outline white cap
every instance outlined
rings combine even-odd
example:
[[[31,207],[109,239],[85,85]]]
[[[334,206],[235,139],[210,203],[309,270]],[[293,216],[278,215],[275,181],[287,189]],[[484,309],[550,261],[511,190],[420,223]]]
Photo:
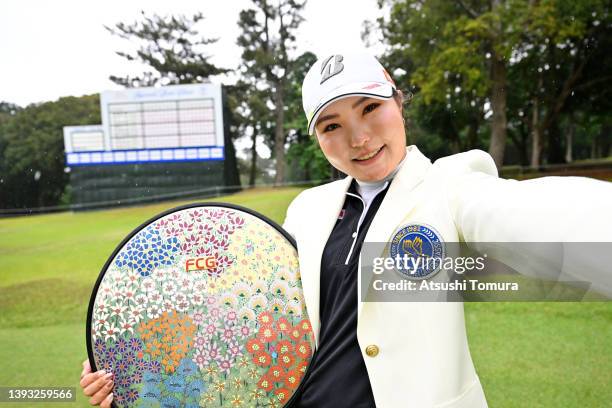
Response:
[[[304,111],[308,122],[308,133],[313,134],[317,118],[326,107],[333,102],[346,97],[355,96],[366,96],[381,99],[388,99],[392,97],[395,87],[395,83],[384,68],[373,55],[365,53],[356,54],[337,54],[324,57],[315,62],[306,75],[302,87],[302,99]]]

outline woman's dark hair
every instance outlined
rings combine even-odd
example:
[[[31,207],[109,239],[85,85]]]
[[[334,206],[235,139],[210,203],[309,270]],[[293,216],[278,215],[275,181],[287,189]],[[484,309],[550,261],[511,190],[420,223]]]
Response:
[[[410,105],[411,102],[413,98],[413,93],[409,91],[402,91],[394,88],[393,91],[392,97],[397,100],[397,98],[401,97],[401,101],[397,101],[399,102],[403,105]]]

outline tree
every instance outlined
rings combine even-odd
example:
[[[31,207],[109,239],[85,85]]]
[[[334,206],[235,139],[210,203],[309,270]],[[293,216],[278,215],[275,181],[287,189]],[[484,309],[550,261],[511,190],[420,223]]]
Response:
[[[491,113],[489,151],[499,167],[502,163],[505,146],[507,122],[506,117],[507,63],[509,52],[507,41],[506,26],[502,24],[505,2],[501,0],[448,2],[441,0],[399,2],[380,0],[378,5],[391,4],[391,14],[389,20],[379,20],[384,36],[395,54],[407,53],[414,62],[414,71],[409,76],[421,89],[423,101],[426,105],[436,104],[446,107],[447,123],[453,123],[458,131],[470,126],[475,126],[481,121],[475,116],[482,108],[479,99],[486,98]],[[463,106],[463,113],[458,111],[457,106]]]
[[[414,85],[420,93],[416,101],[419,123],[442,136],[456,152],[457,145],[475,147],[474,137],[482,139],[476,145],[486,141],[487,135],[479,129],[490,124],[489,151],[499,167],[503,162],[507,135],[512,140],[523,164],[539,165],[542,154],[546,152],[548,162],[563,162],[565,140],[560,133],[566,128],[571,132],[573,121],[584,116],[571,113],[582,103],[584,108],[596,98],[600,105],[606,106],[609,99],[603,96],[611,78],[609,74],[610,56],[605,50],[610,48],[610,4],[601,0],[576,1],[566,0],[463,0],[455,2],[436,0],[379,0],[379,6],[391,6],[389,19],[379,19],[378,24],[390,49],[385,56],[391,69],[401,68],[408,74],[398,80],[405,86]]]
[[[65,171],[63,127],[69,125],[87,125],[99,123],[100,114],[98,94],[80,97],[64,97],[57,101],[31,105],[23,109],[17,110],[4,124],[0,124],[0,138],[5,144],[0,156],[2,185],[2,194],[0,194],[0,208],[27,208],[58,205],[68,181],[68,175]]]
[[[163,85],[201,83],[209,80],[210,76],[227,73],[228,69],[218,67],[208,61],[210,56],[205,53],[207,45],[214,43],[218,40],[202,37],[199,33],[199,26],[204,18],[202,12],[189,17],[181,15],[175,16],[159,16],[155,14],[149,18],[142,11],[142,21],[137,21],[131,24],[117,23],[114,28],[105,27],[110,33],[139,44],[138,50],[134,53],[130,53],[121,51],[116,53],[130,61],[137,61],[150,67],[154,71],[147,71],[140,76],[132,77],[128,76],[124,77],[110,76],[110,80],[127,87],[135,87]],[[224,89],[224,99],[228,100],[224,108],[225,126],[230,135],[232,141],[238,137],[237,130],[238,126],[232,122],[240,118],[234,117],[235,99],[235,87],[227,86]],[[226,170],[236,165],[235,149],[233,145],[227,145],[226,150]],[[228,171],[226,176],[231,178],[233,171]],[[232,179],[227,182],[235,183]]]
[[[294,47],[295,39],[295,32],[303,20],[301,13],[306,3],[295,0],[281,0],[273,5],[269,0],[253,0],[254,8],[241,10],[238,24],[242,31],[237,41],[238,45],[243,48],[242,57],[244,65],[244,73],[252,78],[265,80],[269,94],[269,104],[273,105],[275,128],[273,146],[273,153],[276,160],[276,168],[275,183],[279,184],[285,180],[285,144],[288,136],[285,130],[285,109],[287,81],[291,63],[290,52]]]
[[[206,46],[219,40],[200,36],[198,26],[204,19],[203,13],[198,13],[191,17],[187,17],[183,15],[173,16],[160,16],[156,14],[149,17],[142,11],[142,20],[129,24],[121,22],[112,27],[104,27],[111,33],[139,45],[137,51],[133,53],[121,51],[116,53],[127,60],[143,63],[153,70],[134,77],[126,76],[110,76],[111,81],[126,87],[138,87],[158,85],[200,83],[211,76],[228,72],[227,69],[217,67],[208,61],[210,57],[205,54]]]
[[[468,19],[463,8],[455,3],[438,0],[398,2],[385,0],[379,2],[379,6],[390,5],[390,18],[377,20],[384,39],[389,46],[388,50],[382,58],[383,62],[394,75],[396,82],[401,89],[413,91],[416,95],[411,110],[419,112],[415,116],[416,124],[445,141],[449,146],[438,153],[455,153],[464,149],[481,147],[480,135],[484,124],[485,107],[490,103],[490,90],[488,77],[489,63],[485,56],[487,47],[480,41],[473,41],[465,35],[457,35],[461,27],[459,21]]]
[[[288,77],[287,98],[287,110],[286,114],[287,118],[285,128],[288,133],[289,149],[287,153],[288,163],[292,166],[291,177],[296,180],[325,180],[331,177],[332,168],[320,149],[316,137],[307,134],[307,121],[303,110],[301,86],[308,70],[318,59],[312,52],[305,52],[293,61]]]
[[[236,106],[236,114],[240,116],[241,129],[240,133],[243,135],[250,135],[251,141],[250,153],[251,155],[248,167],[249,179],[249,184],[251,187],[255,186],[258,170],[257,164],[258,160],[257,147],[257,140],[261,135],[265,141],[273,140],[274,132],[273,119],[273,113],[266,104],[268,97],[268,92],[264,90],[258,89],[256,80],[251,77],[245,76],[236,83],[236,89],[240,89],[240,97]]]
[[[2,197],[5,194],[7,186],[10,182],[7,176],[9,169],[9,163],[4,158],[4,152],[8,143],[7,136],[5,128],[12,119],[21,109],[19,106],[8,102],[0,102],[0,191],[4,191],[0,196],[0,208],[3,208],[3,202],[7,199]]]

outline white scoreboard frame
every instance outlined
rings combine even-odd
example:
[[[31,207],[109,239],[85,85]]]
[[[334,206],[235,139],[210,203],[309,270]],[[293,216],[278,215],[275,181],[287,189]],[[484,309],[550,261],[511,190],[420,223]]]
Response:
[[[137,88],[118,91],[103,91],[100,98],[102,125],[90,126],[69,126],[64,128],[64,136],[67,165],[117,164],[132,163],[219,160],[224,160],[224,132],[221,84],[201,84],[175,85],[161,87]],[[77,138],[93,137],[83,135],[92,132],[98,132],[103,131],[103,149],[94,150],[89,146],[99,141],[84,140],[76,144]],[[73,148],[83,144],[84,148]]]

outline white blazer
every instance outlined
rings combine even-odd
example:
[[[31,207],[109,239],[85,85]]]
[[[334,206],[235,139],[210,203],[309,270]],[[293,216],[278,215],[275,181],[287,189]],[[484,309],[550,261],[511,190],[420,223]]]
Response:
[[[440,159],[433,164],[414,146],[408,146],[406,159],[394,178],[363,242],[387,242],[398,228],[408,223],[417,223],[433,226],[444,242],[581,241],[612,240],[608,231],[602,231],[601,222],[612,221],[609,209],[612,202],[612,184],[583,178],[544,178],[532,181],[499,180],[494,162],[487,153],[475,150]],[[485,396],[471,358],[467,340],[462,303],[406,302],[360,302],[358,306],[357,337],[367,369],[377,407],[417,407],[474,408],[487,407]],[[306,305],[318,345],[320,324],[319,316],[320,266],[323,250],[345,200],[345,193],[353,179],[347,178],[303,191],[290,203],[283,226],[297,241],[301,277]],[[603,220],[585,219],[575,208],[585,207],[585,201],[593,194],[603,194],[603,204],[588,200],[587,209],[607,218]],[[370,345],[377,345],[379,353],[372,358],[364,350]],[[578,199],[567,191],[583,195]]]

